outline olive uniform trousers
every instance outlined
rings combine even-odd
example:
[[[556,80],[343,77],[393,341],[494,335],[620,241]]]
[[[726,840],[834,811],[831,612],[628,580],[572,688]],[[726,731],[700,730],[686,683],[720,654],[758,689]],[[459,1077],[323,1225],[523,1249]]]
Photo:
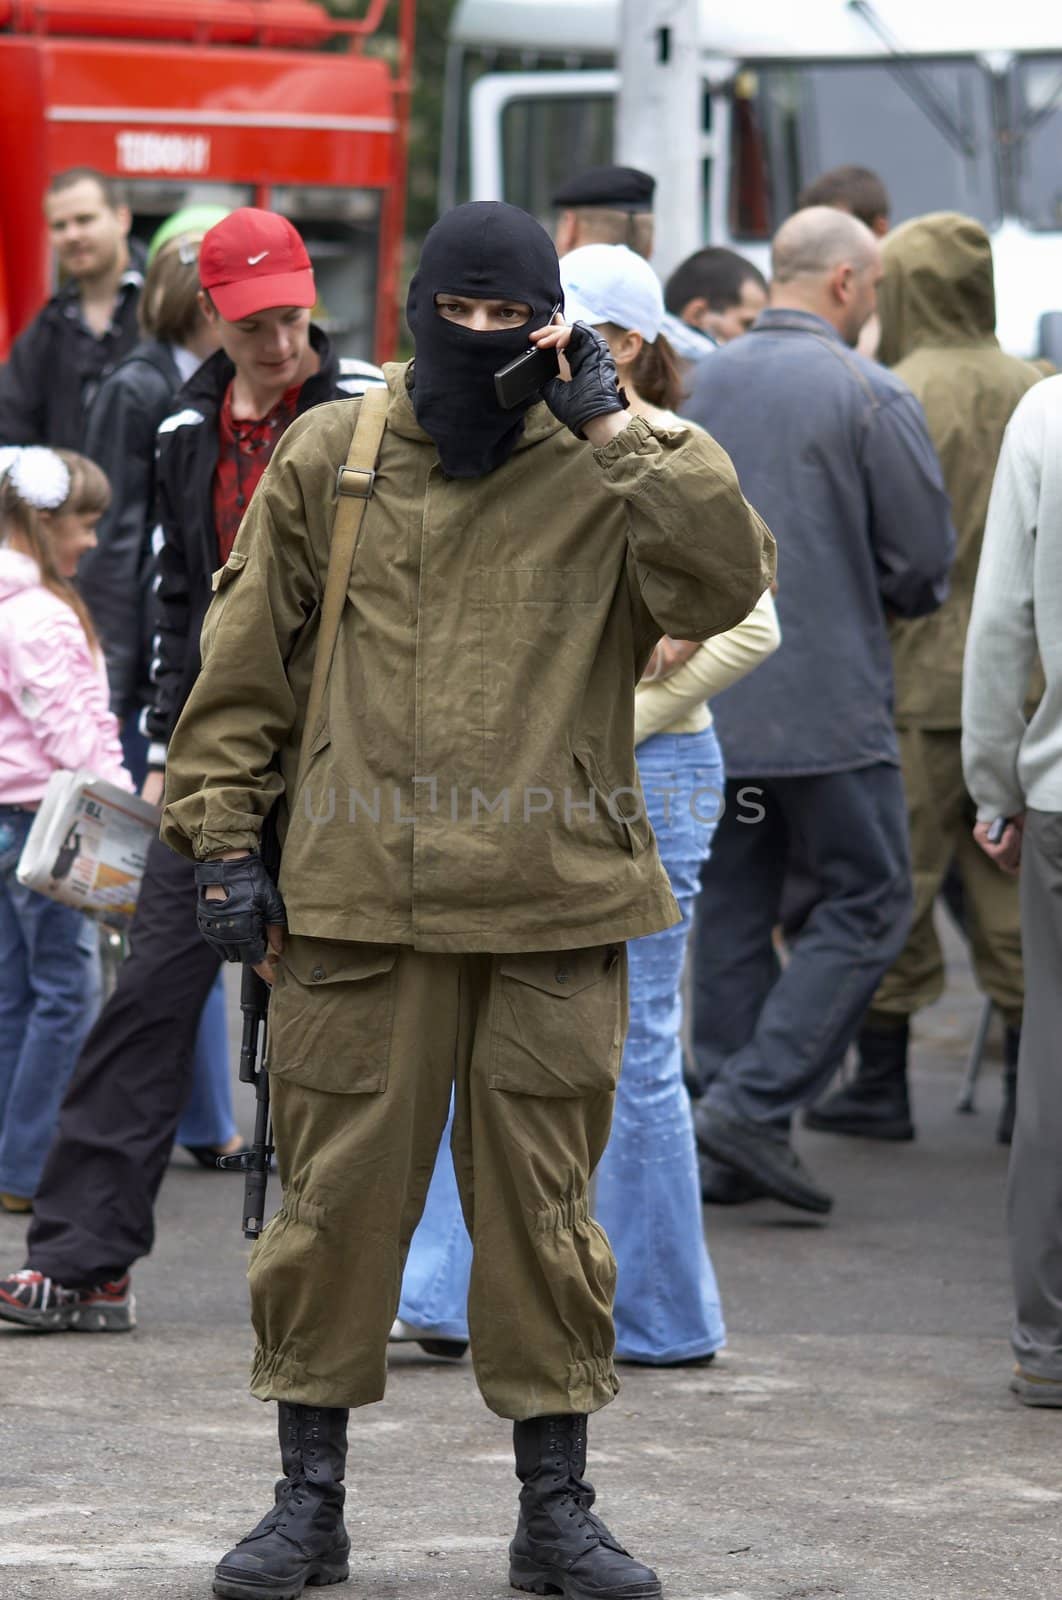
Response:
[[[597,1410],[616,1394],[611,1311],[616,1269],[606,1237],[588,1213],[588,1183],[607,1141],[627,1019],[627,966],[625,945],[514,955],[424,953],[413,948],[288,937],[270,1003],[269,1063],[275,1137],[284,1200],[252,1253],[249,1278],[257,1344],[251,1390],[261,1399],[351,1408],[378,1401],[385,1391],[387,1339],[397,1307],[406,1252],[423,1206],[454,1088],[453,1158],[473,1255],[468,1310],[474,1372],[487,1405],[506,1419]]]
[[[971,836],[977,812],[963,782],[960,730],[930,730],[910,727],[899,730],[902,773],[908,814],[915,905],[912,926],[904,949],[875,992],[867,1020],[878,1025],[895,1024],[939,999],[945,987],[945,962],[934,922],[934,905],[953,861],[958,871],[963,892],[964,922],[979,988],[999,1007],[1009,1025],[1021,1026],[1024,992],[1018,883],[1000,872]]]

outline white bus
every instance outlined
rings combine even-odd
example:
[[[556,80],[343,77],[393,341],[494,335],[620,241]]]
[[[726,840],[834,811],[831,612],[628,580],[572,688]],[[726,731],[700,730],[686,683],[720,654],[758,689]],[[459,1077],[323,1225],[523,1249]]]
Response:
[[[767,239],[792,209],[800,187],[831,167],[854,162],[879,172],[892,195],[894,223],[931,210],[956,209],[980,219],[994,239],[1001,343],[1014,353],[1062,358],[1062,315],[1041,319],[1062,307],[1062,4],[1057,0],[832,0],[702,0],[703,121],[689,133],[700,145],[704,170],[702,236],[706,242],[730,245],[764,266]],[[452,24],[441,176],[444,205],[465,198],[505,198],[548,220],[550,195],[568,174],[612,159],[620,0],[459,0]]]

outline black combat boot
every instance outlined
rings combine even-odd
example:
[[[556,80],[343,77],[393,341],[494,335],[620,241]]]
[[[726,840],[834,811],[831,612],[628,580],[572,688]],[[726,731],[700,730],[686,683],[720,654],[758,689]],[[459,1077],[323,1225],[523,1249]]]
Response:
[[[815,1130],[888,1141],[910,1141],[916,1136],[910,1112],[907,1078],[908,1025],[905,1020],[900,1026],[889,1028],[865,1026],[858,1036],[859,1066],[853,1079],[805,1113],[805,1126]]]
[[[343,1521],[347,1410],[280,1403],[278,1422],[284,1477],[277,1483],[275,1507],[215,1568],[214,1594],[229,1600],[297,1600],[306,1585],[330,1585],[347,1579],[350,1544]]]
[[[515,1471],[522,1484],[518,1525],[510,1550],[510,1583],[514,1588],[540,1595],[559,1594],[567,1600],[659,1600],[663,1589],[655,1574],[625,1551],[601,1520],[591,1513],[596,1491],[583,1477],[586,1464],[587,1418],[583,1414],[543,1416],[514,1424]]]
[[[1021,1029],[1008,1024],[1005,1028],[1004,1043],[1003,1099],[996,1131],[996,1141],[1002,1145],[1009,1146],[1012,1142],[1016,1110],[1016,1092]]]

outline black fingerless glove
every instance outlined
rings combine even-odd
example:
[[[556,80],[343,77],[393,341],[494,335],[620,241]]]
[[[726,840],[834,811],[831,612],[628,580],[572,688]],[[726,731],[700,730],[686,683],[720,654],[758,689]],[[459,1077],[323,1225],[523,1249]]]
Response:
[[[273,924],[286,925],[286,909],[278,890],[258,855],[252,855],[241,859],[196,863],[195,872],[197,891],[197,923],[200,932],[210,946],[223,960],[255,965],[263,961],[267,951],[266,926]],[[206,892],[210,885],[221,885],[226,891],[226,899],[207,899]]]
[[[571,371],[571,382],[556,377],[544,386],[542,395],[554,415],[568,426],[577,438],[584,438],[584,424],[596,417],[628,410],[627,398],[619,386],[616,365],[606,340],[593,328],[578,322],[573,325],[571,341],[564,353]]]

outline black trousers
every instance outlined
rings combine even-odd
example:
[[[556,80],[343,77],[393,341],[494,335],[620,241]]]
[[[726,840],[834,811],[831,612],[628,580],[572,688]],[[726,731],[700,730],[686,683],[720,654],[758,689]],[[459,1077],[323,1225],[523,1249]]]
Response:
[[[912,901],[905,801],[899,769],[885,764],[849,772],[806,777],[727,780],[726,807],[701,877],[691,954],[693,1055],[697,1089],[713,1105],[747,1119],[786,1127],[795,1109],[819,1095],[844,1055],[879,981],[902,950],[910,924]],[[820,888],[782,971],[772,940],[788,872],[795,860]]]
[[[136,1259],[150,1251],[154,1237],[153,1209],[190,1084],[193,1052],[202,1007],[217,976],[219,960],[200,936],[195,921],[194,865],[155,840],[150,849],[139,902],[130,933],[130,954],[120,969],[117,985],[86,1041],[62,1105],[59,1124],[35,1200],[26,1264],[67,1286],[84,1286],[121,1276]]]

